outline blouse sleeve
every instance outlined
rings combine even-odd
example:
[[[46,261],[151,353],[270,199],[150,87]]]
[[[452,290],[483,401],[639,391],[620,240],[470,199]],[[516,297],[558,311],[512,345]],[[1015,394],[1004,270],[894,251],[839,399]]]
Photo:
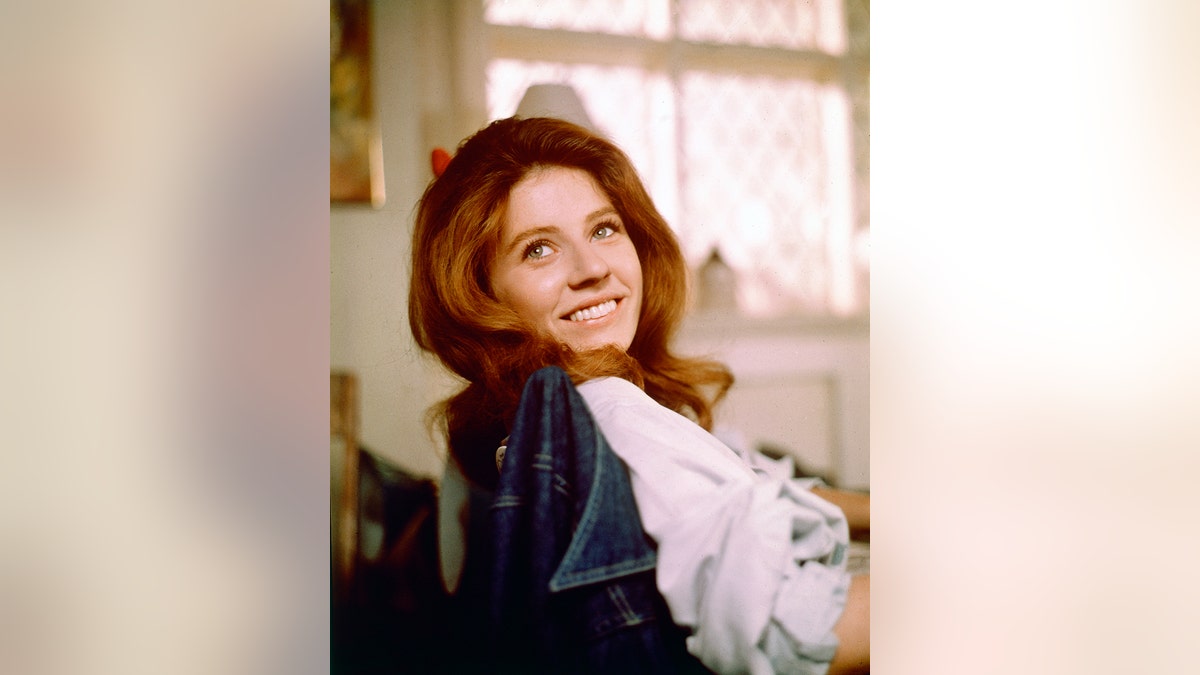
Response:
[[[609,444],[627,466],[643,527],[658,548],[657,583],[675,622],[692,630],[687,649],[717,673],[825,673],[838,644],[833,628],[844,608],[849,581],[845,566],[849,530],[841,510],[811,493],[801,482],[757,474],[730,449],[690,420],[657,404],[633,384],[611,377],[580,384],[579,389]]]

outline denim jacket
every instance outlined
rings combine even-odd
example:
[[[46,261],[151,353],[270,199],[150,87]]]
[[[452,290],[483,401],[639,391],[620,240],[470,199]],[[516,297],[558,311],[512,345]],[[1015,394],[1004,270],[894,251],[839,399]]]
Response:
[[[673,623],[655,582],[656,552],[643,530],[625,467],[611,450],[567,374],[553,366],[536,372],[527,382],[511,432],[490,514],[489,616],[493,672],[566,673],[707,673],[706,669],[686,651],[684,632]]]

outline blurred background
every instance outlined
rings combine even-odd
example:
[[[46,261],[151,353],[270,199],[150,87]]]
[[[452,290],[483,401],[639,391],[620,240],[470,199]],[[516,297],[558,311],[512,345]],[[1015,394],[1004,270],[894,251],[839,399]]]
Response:
[[[425,436],[419,415],[450,386],[413,352],[403,318],[409,226],[434,147],[451,148],[489,118],[489,59],[635,68],[666,73],[678,152],[692,154],[682,102],[687,68],[733,74],[720,64],[731,53],[783,80],[819,70],[826,85],[845,75],[852,157],[865,158],[855,6],[845,6],[846,50],[798,48],[795,61],[775,60],[791,47],[699,33],[662,47],[671,12],[603,29],[540,45],[535,55],[513,51],[526,37],[565,27],[517,27],[477,2],[397,0],[370,5],[371,124],[350,123],[340,141],[377,137],[368,194],[330,206],[331,107],[332,79],[333,17],[327,2],[86,2],[0,4],[0,372],[2,387],[0,479],[0,673],[329,673],[329,367],[351,369],[360,376],[363,443],[419,477],[437,476],[441,453]],[[1199,3],[1176,0],[1030,0],[997,6],[944,0],[879,4],[871,21],[871,401],[872,575],[877,577],[873,658],[888,673],[1186,672],[1193,665],[1200,587],[1195,581],[1200,372],[1196,213],[1200,170]],[[866,285],[832,273],[782,297],[788,309],[768,312],[736,286],[738,313],[705,310],[700,294],[685,337],[722,347],[727,329],[772,343],[861,344],[866,336]],[[681,186],[657,198],[702,268],[716,229],[813,220],[753,205],[743,217],[705,223]],[[865,266],[867,202],[852,201],[854,226],[805,254]],[[604,99],[572,80],[596,124],[620,139],[633,114],[610,120]],[[794,129],[772,147],[825,153]],[[638,165],[652,185],[688,163]],[[720,118],[741,136],[772,124],[763,108],[755,124]],[[804,205],[825,203],[811,176],[797,169],[789,179],[809,181]],[[731,181],[730,199],[773,199]],[[732,271],[746,271],[734,247],[718,249]],[[639,163],[658,137],[626,148]],[[367,532],[365,551],[377,551],[378,532]],[[759,25],[794,25],[782,14]]]
[[[360,83],[362,167],[371,177],[356,197],[333,199],[330,216],[331,273],[330,356],[332,370],[352,374],[356,381],[361,446],[417,477],[439,477],[445,452],[425,431],[424,411],[456,386],[436,364],[418,354],[409,334],[405,304],[411,227],[416,202],[431,178],[430,151],[453,148],[488,121],[513,115],[532,85],[569,85],[595,128],[626,150],[680,241],[694,276],[692,307],[680,340],[683,351],[714,355],[731,365],[739,381],[717,421],[731,440],[792,456],[804,470],[849,488],[869,488],[869,2],[857,0],[413,0],[402,2],[340,0],[333,5],[335,44],[339,25],[368,22],[369,65],[357,75],[331,50],[333,108],[338,92]],[[364,32],[341,31],[350,45]],[[335,111],[333,152],[339,151]]]

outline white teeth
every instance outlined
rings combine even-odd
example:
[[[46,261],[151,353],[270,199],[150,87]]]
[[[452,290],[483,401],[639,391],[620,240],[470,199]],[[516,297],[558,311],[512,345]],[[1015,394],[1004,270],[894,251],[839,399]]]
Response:
[[[571,321],[582,321],[599,318],[607,315],[616,309],[617,304],[616,300],[610,300],[595,306],[579,310],[571,314],[568,318]]]

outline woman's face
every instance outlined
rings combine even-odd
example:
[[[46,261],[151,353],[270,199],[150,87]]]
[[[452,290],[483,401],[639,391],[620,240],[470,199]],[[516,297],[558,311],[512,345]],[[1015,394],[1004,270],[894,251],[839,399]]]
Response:
[[[610,344],[628,350],[637,329],[642,299],[642,272],[637,253],[620,216],[590,174],[578,169],[552,167],[532,171],[511,189],[497,255],[489,270],[490,285],[497,299],[515,310],[524,320],[579,351]]]

